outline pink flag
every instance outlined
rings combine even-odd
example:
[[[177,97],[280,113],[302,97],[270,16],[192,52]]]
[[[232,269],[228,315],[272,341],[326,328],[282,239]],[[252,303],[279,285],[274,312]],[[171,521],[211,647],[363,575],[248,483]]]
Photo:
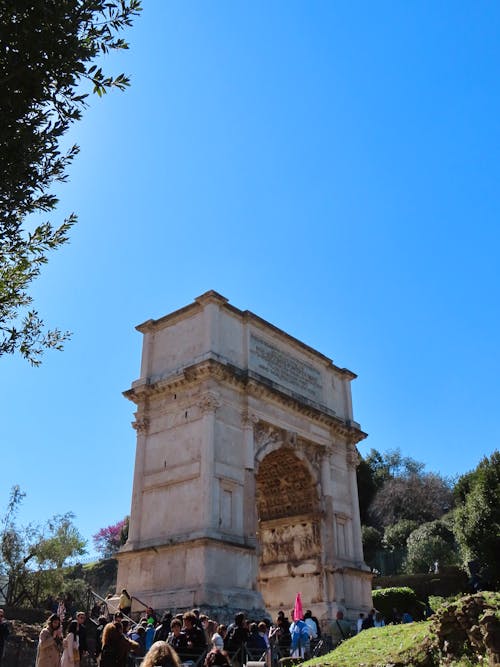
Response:
[[[301,620],[303,617],[303,611],[300,593],[297,593],[293,612],[293,620],[296,621]]]

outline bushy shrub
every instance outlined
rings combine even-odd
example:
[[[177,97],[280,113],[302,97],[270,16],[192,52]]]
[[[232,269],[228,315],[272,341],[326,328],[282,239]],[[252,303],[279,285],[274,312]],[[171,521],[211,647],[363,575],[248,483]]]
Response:
[[[424,524],[412,532],[408,538],[407,543],[407,557],[405,565],[406,572],[411,573],[424,573],[433,568],[433,564],[437,561],[439,566],[452,565],[456,564],[457,560],[457,549],[453,532],[446,526],[444,522],[439,520]]]
[[[384,534],[384,543],[386,547],[392,551],[397,550],[406,549],[406,545],[408,537],[414,530],[418,528],[419,524],[417,521],[407,519],[403,519],[393,525],[386,527]]]
[[[418,601],[415,593],[410,587],[390,587],[392,588],[379,589],[372,592],[373,603],[375,608],[382,613],[385,619],[386,623],[394,622],[395,618],[395,609],[400,614],[407,612],[411,614],[414,620],[419,620],[423,619],[425,606],[423,603]]]

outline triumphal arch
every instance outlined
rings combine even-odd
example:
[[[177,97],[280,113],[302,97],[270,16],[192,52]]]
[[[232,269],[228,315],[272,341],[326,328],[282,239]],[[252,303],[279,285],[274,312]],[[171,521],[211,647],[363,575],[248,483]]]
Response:
[[[363,560],[356,476],[358,457],[356,444],[366,436],[353,419],[350,383],[356,375],[249,311],[241,311],[212,290],[195,299],[193,303],[157,320],[150,320],[136,328],[144,335],[140,377],[124,395],[137,405],[134,426],[138,434],[128,543],[119,552],[118,590],[124,587],[154,608],[210,608],[232,610],[275,614],[279,608],[289,609],[300,591],[304,605],[322,620],[332,619],[339,608],[353,616],[371,606],[371,575]]]

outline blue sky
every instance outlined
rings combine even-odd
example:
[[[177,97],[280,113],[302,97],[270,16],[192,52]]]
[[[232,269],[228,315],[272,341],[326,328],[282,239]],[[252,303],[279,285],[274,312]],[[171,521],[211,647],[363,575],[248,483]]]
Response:
[[[452,476],[466,472],[499,446],[499,280],[498,275],[500,6],[496,3],[450,2],[162,2],[149,0],[128,36],[131,50],[107,60],[105,69],[132,75],[131,90],[95,99],[69,138],[82,146],[66,185],[59,187],[60,202],[55,221],[76,210],[80,218],[69,245],[54,254],[33,289],[37,307],[48,324],[74,332],[63,353],[48,353],[41,368],[33,369],[20,358],[1,358],[3,507],[13,483],[28,492],[20,519],[38,521],[71,509],[85,538],[129,512],[135,447],[132,405],[120,394],[139,376],[141,337],[134,326],[188,304],[199,294],[215,288],[240,309],[249,309],[360,375],[353,385],[354,415],[370,437],[360,445],[361,454],[400,447],[404,454],[425,462],[428,470]]]

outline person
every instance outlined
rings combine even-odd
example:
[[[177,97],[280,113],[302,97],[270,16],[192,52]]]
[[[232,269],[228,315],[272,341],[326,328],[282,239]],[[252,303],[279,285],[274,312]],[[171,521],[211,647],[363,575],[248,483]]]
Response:
[[[271,630],[269,637],[274,647],[275,654],[278,658],[289,656],[290,652],[289,650],[291,645],[290,624],[283,611],[279,611],[276,620],[274,627]]]
[[[126,667],[128,658],[129,651],[135,651],[140,649],[139,644],[123,634],[123,627],[121,621],[121,612],[117,612],[114,616],[113,622],[107,624],[103,631],[100,667]]]
[[[187,641],[187,649],[186,654],[188,655],[196,662],[206,648],[206,644],[205,635],[202,629],[197,624],[197,618],[194,612],[186,612],[183,616],[183,620],[184,624],[183,628]]]
[[[229,626],[224,642],[224,648],[230,656],[233,667],[239,667],[243,662],[244,655],[243,654],[244,646],[248,638],[248,630],[245,621],[245,614],[242,612],[238,612],[234,618],[234,623]]]
[[[156,627],[157,621],[157,616],[154,610],[150,605],[146,609],[146,616],[147,620],[152,619],[153,619],[153,623]]]
[[[56,614],[52,614],[47,620],[46,624],[40,633],[35,663],[36,667],[60,667],[63,638],[60,617]]]
[[[409,612],[405,611],[402,615],[401,621],[403,625],[404,624],[405,624],[413,622],[413,618],[411,614]]]
[[[227,631],[227,626],[223,624],[218,624],[216,631],[212,636],[212,642],[213,648],[218,649],[222,651],[224,648],[224,639],[226,635]]]
[[[145,635],[145,641],[146,651],[149,651],[154,642],[155,630],[154,622],[152,618],[148,618]]]
[[[269,627],[265,620],[258,623],[258,632],[264,642],[266,646],[265,655],[265,660],[267,667],[270,667],[271,663],[271,647],[269,639]]]
[[[5,642],[10,632],[9,624],[5,619],[4,609],[0,609],[0,665],[1,667],[3,654],[4,654]]]
[[[369,629],[374,627],[374,623],[375,609],[371,609],[366,618],[363,619],[362,625],[362,629],[364,630]]]
[[[385,625],[385,621],[383,616],[381,612],[377,611],[376,612],[374,618],[374,627],[384,627]]]
[[[154,637],[154,642],[159,641],[166,641],[170,633],[172,616],[171,611],[167,611],[163,614],[160,625],[156,627]]]
[[[344,613],[339,609],[336,614],[336,619],[330,626],[330,634],[332,638],[332,642],[334,647],[338,645],[345,640],[351,636],[351,626],[349,622],[344,619]]]
[[[359,615],[359,616],[356,623],[356,630],[357,634],[359,634],[363,628],[364,627],[362,627],[365,616],[365,615],[362,611]]]
[[[61,659],[61,667],[77,667],[80,663],[78,628],[78,623],[75,619],[69,623],[66,636],[63,641],[63,651]]]
[[[224,651],[219,649],[214,648],[206,654],[204,663],[204,667],[230,667],[230,663],[228,654]]]
[[[181,629],[182,625],[181,621],[177,617],[171,620],[171,631],[167,639],[167,643],[173,648],[183,661],[187,648],[187,638],[185,634]]]
[[[82,661],[83,656],[87,653],[88,649],[87,642],[87,636],[85,624],[86,620],[86,613],[82,611],[78,611],[76,615],[76,619],[78,624],[77,635],[78,633],[79,644],[80,660]]]
[[[181,667],[181,662],[179,657],[175,650],[166,641],[161,640],[153,643],[143,660],[140,667],[155,667],[159,666],[166,667]]]
[[[249,633],[246,644],[247,653],[250,657],[251,660],[261,660],[262,656],[267,653],[267,643],[259,632],[258,624],[255,622],[251,622],[249,628]]]
[[[120,636],[122,632],[121,620],[119,619],[117,614],[115,614],[115,620],[105,625],[102,633],[101,644],[101,650],[100,667],[116,667],[119,653],[120,651]]]
[[[306,623],[301,619],[294,617],[294,610],[291,610],[291,616],[293,621],[290,627],[291,640],[291,645],[290,649],[292,658],[305,658],[309,655],[310,649],[310,630]]]
[[[96,636],[96,651],[95,656],[96,658],[100,655],[102,647],[102,637],[104,628],[107,623],[107,618],[104,616],[100,616],[97,621]]]
[[[312,613],[311,610],[307,610],[304,615],[303,619],[310,631],[310,640],[316,640],[318,636],[318,626],[312,617]]]
[[[134,655],[140,657],[145,656],[146,652],[145,634],[145,630],[143,626],[137,623],[128,633],[128,638],[134,641],[138,644],[138,648],[134,650]]]
[[[123,588],[120,595],[119,600],[118,607],[121,612],[126,616],[130,616],[131,609],[132,603],[132,599],[131,597],[125,588]]]
[[[64,597],[61,593],[58,598],[57,605],[57,609],[55,613],[57,614],[60,619],[61,627],[62,627],[65,621],[67,613],[65,601]]]

